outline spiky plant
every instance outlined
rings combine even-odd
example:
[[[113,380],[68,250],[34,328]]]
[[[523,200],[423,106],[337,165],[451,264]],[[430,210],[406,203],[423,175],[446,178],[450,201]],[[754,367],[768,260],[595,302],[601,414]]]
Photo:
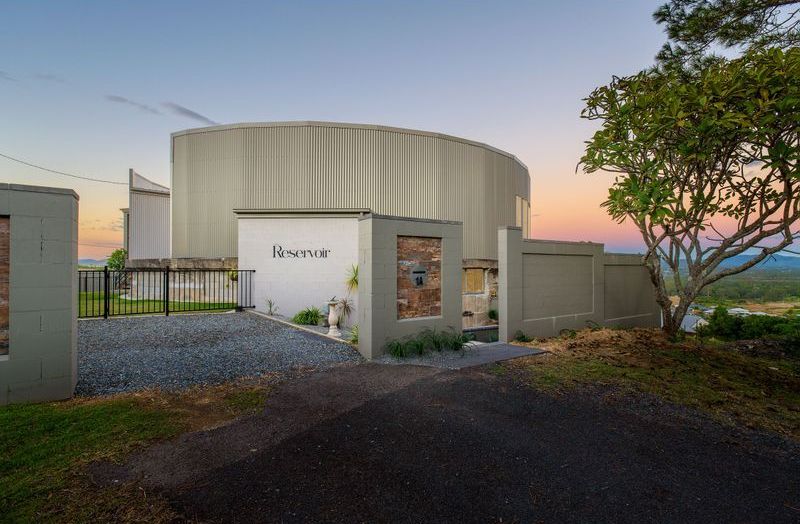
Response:
[[[353,264],[347,271],[347,277],[345,281],[346,286],[349,293],[353,293],[358,289],[359,279],[359,268],[358,264]]]

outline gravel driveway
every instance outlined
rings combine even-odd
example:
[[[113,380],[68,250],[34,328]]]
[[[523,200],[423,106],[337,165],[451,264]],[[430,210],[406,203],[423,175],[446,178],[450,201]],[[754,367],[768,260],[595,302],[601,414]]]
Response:
[[[181,389],[192,385],[220,383],[237,378],[307,366],[323,368],[340,363],[361,361],[360,355],[351,346],[297,330],[250,313],[212,314],[115,318],[106,320],[83,320],[78,322],[78,381],[76,391],[77,395],[102,395],[158,387],[166,389]]]

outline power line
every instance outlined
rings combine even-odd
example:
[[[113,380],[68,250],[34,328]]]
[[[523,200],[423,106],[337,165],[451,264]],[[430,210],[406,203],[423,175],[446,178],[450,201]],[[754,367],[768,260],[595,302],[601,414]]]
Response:
[[[102,247],[115,248],[122,247],[122,244],[110,244],[90,243],[78,242],[78,244],[83,246]]]
[[[64,172],[51,169],[21,160],[2,153],[0,153],[0,156],[12,161],[55,174],[95,182],[105,183],[117,185],[128,185],[127,182],[120,182],[95,178],[87,177]]]

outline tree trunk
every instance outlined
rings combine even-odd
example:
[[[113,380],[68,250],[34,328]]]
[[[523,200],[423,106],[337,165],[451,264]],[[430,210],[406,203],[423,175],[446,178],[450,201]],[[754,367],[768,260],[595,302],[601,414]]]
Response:
[[[666,286],[660,264],[657,258],[653,256],[646,264],[656,293],[656,301],[660,306],[662,313],[662,329],[670,339],[674,339],[677,335],[679,331],[688,306],[682,296],[678,307],[673,308]]]

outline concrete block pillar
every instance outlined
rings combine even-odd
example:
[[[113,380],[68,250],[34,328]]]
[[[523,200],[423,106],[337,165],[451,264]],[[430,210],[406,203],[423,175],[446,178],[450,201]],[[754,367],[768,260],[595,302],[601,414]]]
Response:
[[[498,335],[500,341],[509,342],[513,337],[515,332],[522,327],[522,310],[523,293],[522,286],[522,230],[518,227],[501,227],[498,231],[498,297],[499,331]]]

